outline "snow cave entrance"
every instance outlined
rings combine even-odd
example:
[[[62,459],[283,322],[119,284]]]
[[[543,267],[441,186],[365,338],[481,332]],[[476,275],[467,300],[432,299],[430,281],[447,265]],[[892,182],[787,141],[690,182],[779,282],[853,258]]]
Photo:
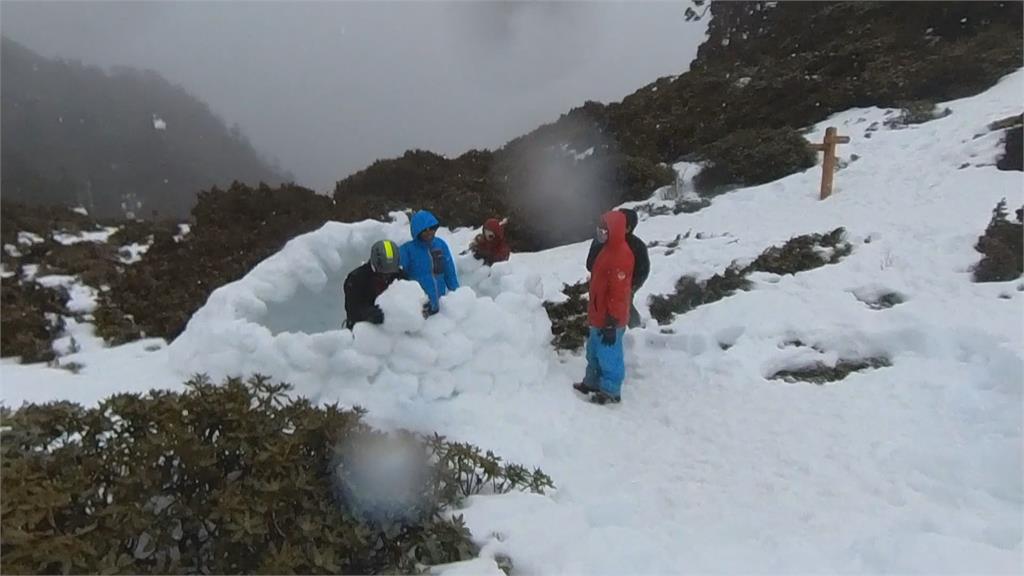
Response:
[[[326,264],[320,258],[313,258],[326,276],[326,282],[318,289],[311,288],[307,283],[297,282],[290,296],[280,301],[266,301],[266,314],[261,323],[275,335],[288,332],[297,333],[316,334],[343,329],[346,316],[343,284],[349,273],[366,261],[370,248],[374,242],[385,237],[380,235],[352,234],[343,245],[338,247],[340,265],[336,267]]]
[[[349,272],[362,263],[355,263],[351,268],[330,272],[326,271],[328,280],[321,291],[314,291],[302,284],[298,285],[290,298],[281,302],[267,302],[267,312],[264,322],[266,327],[275,335],[286,332],[298,332],[312,334],[342,329],[344,325],[345,316],[343,282]]]

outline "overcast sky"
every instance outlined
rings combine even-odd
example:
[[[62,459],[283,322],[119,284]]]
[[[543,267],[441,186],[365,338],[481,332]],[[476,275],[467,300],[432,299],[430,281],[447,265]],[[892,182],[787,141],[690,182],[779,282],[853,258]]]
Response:
[[[0,6],[0,24],[3,34],[48,57],[58,56],[104,66],[127,65],[154,69],[208,103],[229,125],[237,122],[264,156],[276,158],[301,184],[323,191],[332,191],[334,182],[379,158],[394,157],[411,148],[422,148],[453,156],[472,148],[495,148],[588,100],[616,101],[658,77],[685,72],[704,36],[705,23],[684,22],[685,2],[559,3],[481,2],[101,2],[2,2]]]

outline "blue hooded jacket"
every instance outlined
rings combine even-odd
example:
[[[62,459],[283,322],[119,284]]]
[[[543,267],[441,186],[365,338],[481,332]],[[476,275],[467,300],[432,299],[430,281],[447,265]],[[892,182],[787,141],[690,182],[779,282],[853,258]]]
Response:
[[[409,278],[418,282],[429,298],[431,310],[435,313],[439,308],[439,298],[448,292],[456,290],[459,286],[455,265],[449,248],[445,241],[436,237],[428,244],[419,239],[419,234],[425,230],[439,224],[437,218],[428,211],[422,210],[415,213],[410,220],[410,228],[412,239],[401,246],[399,251],[401,266]]]

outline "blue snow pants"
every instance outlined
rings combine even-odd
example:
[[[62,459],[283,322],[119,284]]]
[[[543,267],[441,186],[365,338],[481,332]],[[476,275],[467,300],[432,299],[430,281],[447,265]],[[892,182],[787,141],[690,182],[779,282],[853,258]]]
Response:
[[[621,386],[625,376],[624,352],[623,345],[624,328],[618,328],[616,332],[616,342],[610,346],[603,344],[601,340],[601,330],[590,326],[586,347],[586,354],[587,364],[584,384],[589,387],[596,388],[613,397],[620,397],[621,391]]]

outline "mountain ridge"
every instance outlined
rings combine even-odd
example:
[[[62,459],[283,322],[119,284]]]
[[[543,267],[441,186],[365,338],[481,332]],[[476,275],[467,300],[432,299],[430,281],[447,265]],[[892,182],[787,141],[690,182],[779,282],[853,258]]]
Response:
[[[236,180],[255,185],[262,181],[276,185],[290,178],[264,160],[237,126],[228,127],[205,103],[152,70],[117,67],[108,70],[71,60],[45,58],[5,36],[2,41],[2,118],[3,191],[5,199],[40,204],[82,205],[97,217],[186,217],[199,191],[218,185],[225,186]]]

